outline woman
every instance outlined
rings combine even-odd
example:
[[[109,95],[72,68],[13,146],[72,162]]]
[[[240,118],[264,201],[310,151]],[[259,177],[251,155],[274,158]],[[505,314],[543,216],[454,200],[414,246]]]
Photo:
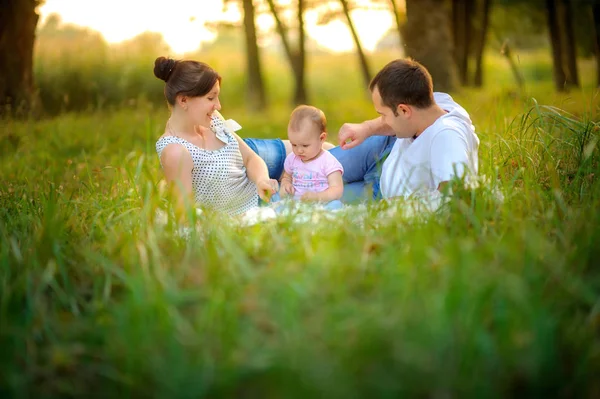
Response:
[[[258,205],[258,197],[268,202],[271,194],[275,193],[278,188],[277,181],[269,178],[269,172],[265,163],[244,141],[227,126],[218,111],[221,107],[219,99],[221,76],[208,65],[195,61],[177,61],[160,56],[155,62],[154,75],[166,82],[164,92],[171,109],[171,115],[166,124],[165,132],[156,143],[156,148],[167,181],[175,186],[178,210],[182,210],[185,203],[192,199],[199,204],[232,215],[241,214]]]

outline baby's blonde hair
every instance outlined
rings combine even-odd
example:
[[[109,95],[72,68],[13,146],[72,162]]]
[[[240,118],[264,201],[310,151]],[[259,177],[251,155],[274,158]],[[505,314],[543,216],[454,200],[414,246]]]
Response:
[[[288,130],[298,131],[300,128],[303,121],[307,120],[314,126],[318,129],[318,133],[327,132],[327,123],[325,115],[321,110],[313,106],[307,105],[300,105],[294,109],[290,117],[290,120],[288,126]]]

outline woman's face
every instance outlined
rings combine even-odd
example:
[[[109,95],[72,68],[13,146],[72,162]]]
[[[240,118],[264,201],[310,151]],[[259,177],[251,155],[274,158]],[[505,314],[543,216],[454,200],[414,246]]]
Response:
[[[215,110],[220,110],[221,106],[219,98],[220,88],[219,82],[217,81],[211,90],[205,96],[192,97],[188,98],[188,113],[194,125],[200,125],[208,128],[210,127],[211,117]]]

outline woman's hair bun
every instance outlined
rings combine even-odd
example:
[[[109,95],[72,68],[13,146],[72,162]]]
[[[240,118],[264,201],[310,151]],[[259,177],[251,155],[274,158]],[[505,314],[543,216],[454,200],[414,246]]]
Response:
[[[173,59],[161,56],[156,58],[154,68],[154,73],[156,77],[166,82],[171,74],[176,65],[177,61]]]

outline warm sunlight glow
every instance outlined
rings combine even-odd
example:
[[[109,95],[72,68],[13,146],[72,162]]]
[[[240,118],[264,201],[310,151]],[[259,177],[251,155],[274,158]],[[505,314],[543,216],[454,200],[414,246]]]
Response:
[[[316,25],[317,16],[307,12],[306,22],[308,35],[315,39],[320,45],[333,51],[344,52],[354,50],[354,42],[349,27],[344,19],[338,19],[331,22],[326,25]],[[392,16],[389,12],[381,10],[358,10],[350,13],[352,19],[363,49],[373,51],[381,38],[391,27],[393,22]]]
[[[141,0],[47,0],[40,8],[42,20],[51,13],[57,13],[65,23],[70,23],[89,27],[100,32],[108,42],[114,43],[129,39],[145,31],[152,31],[161,33],[166,41],[174,51],[180,53],[197,49],[202,41],[208,41],[214,39],[214,34],[204,27],[205,22],[209,21],[216,16],[223,20],[221,1],[173,0],[166,2],[161,2]]]
[[[205,27],[205,23],[217,21],[238,21],[242,18],[235,7],[228,7],[224,13],[222,0],[172,0],[168,2],[159,2],[143,0],[47,0],[39,9],[42,23],[49,14],[56,13],[60,15],[63,22],[86,26],[100,32],[109,43],[117,43],[131,38],[145,31],[160,32],[169,46],[177,53],[182,53],[196,50],[201,42],[214,40],[214,33]],[[326,25],[316,25],[317,17],[315,11],[308,11],[305,17],[307,34],[323,47],[333,51],[352,51],[354,44],[348,27],[343,19],[334,20]],[[367,50],[373,50],[379,40],[392,25],[393,21],[389,12],[382,10],[361,10],[352,12],[352,16],[363,47]],[[261,15],[257,20],[257,24],[262,30],[273,27],[273,19],[268,15]]]

